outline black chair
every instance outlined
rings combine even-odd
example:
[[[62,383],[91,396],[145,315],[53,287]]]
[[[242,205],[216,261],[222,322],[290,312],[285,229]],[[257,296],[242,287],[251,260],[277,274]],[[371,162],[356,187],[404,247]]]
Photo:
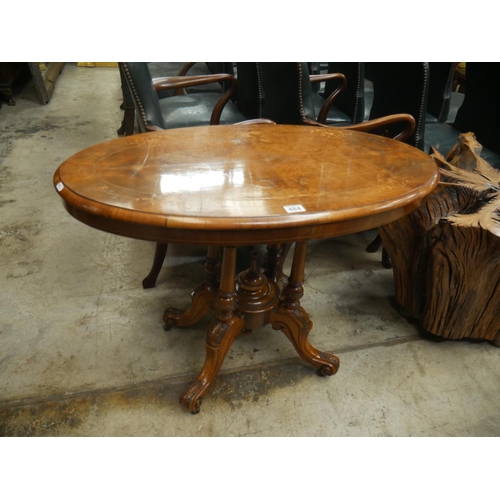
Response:
[[[314,98],[311,84],[315,81],[317,75],[309,76],[307,63],[258,63],[260,78],[262,99],[261,104],[262,111],[260,117],[270,119],[277,123],[286,124],[298,124],[318,126],[327,126],[326,119],[329,109],[344,86],[345,79],[339,74],[318,75],[323,80],[336,80],[341,82],[336,93],[330,95],[322,108],[318,117],[314,105]],[[412,136],[415,125],[415,119],[408,114],[401,113],[356,124],[350,124],[338,123],[330,126],[337,126],[343,129],[366,132],[375,130],[380,132],[381,127],[399,124],[399,130],[391,137],[397,140],[405,141]]]
[[[362,121],[363,111],[362,98],[355,100],[351,97],[358,91],[351,92],[348,99],[341,102],[342,107],[337,105],[347,91],[345,77],[341,72],[322,74],[318,63],[303,63],[305,72],[309,75],[309,80],[312,98],[312,105],[309,115],[320,122],[329,124],[334,123],[342,123],[347,124]],[[262,106],[264,99],[261,71],[261,63],[236,63],[238,88],[235,100],[238,107],[247,119],[264,117]],[[357,75],[362,69],[362,63],[337,63],[354,72],[354,68]],[[290,74],[283,73],[277,76],[277,81],[289,82],[293,80],[295,71],[293,67]],[[289,71],[280,63],[271,63],[278,73],[282,71]],[[316,91],[324,81],[326,90],[320,94]],[[286,86],[288,82],[279,92],[287,92]],[[286,105],[282,108],[282,112],[290,108]],[[286,104],[287,96],[282,96]],[[314,74],[309,73],[314,70]],[[282,106],[278,102],[278,107]],[[296,118],[292,121],[297,122]]]
[[[456,113],[456,108],[452,110],[452,103],[455,99],[452,100],[452,89],[453,79],[456,63],[444,62],[429,62],[429,69],[430,74],[429,79],[429,88],[426,119],[426,123],[443,123],[447,122],[450,111]]]
[[[242,114],[248,119],[257,119],[262,118],[262,90],[260,82],[259,63],[253,62],[236,62],[237,92],[235,98],[235,103]]]
[[[308,120],[315,123],[325,124],[333,102],[346,86],[346,80],[344,75],[338,73],[330,74],[310,75],[307,63],[272,62],[274,63],[256,63],[257,67],[260,91],[260,117],[269,119],[281,124],[305,124]],[[320,109],[315,106],[315,93],[312,86],[316,83],[329,81],[334,80],[337,85],[334,91],[324,100]]]
[[[216,74],[229,74],[234,75],[232,68],[232,63],[197,63],[193,62],[185,63],[159,62],[148,62],[147,65],[153,80],[171,76],[186,76],[189,70],[189,76],[198,76]],[[120,108],[124,110],[124,114],[121,126],[117,131],[118,135],[131,135],[134,133],[135,113],[135,106],[129,91],[127,83],[121,67],[119,67],[123,97],[123,102]],[[168,89],[158,90],[157,95],[160,100],[169,97],[173,97],[176,93],[181,95],[212,92],[213,93],[223,93],[230,89],[231,83],[225,80],[219,82],[207,83],[176,90]]]
[[[413,134],[403,142],[424,150],[424,137],[430,74],[429,63],[424,62],[394,63],[377,62],[364,64],[366,77],[373,83],[373,90],[365,94],[366,109],[370,120],[393,114],[402,113],[409,114],[415,118],[415,129]],[[390,136],[394,133],[394,125],[388,125],[377,133]]]
[[[193,126],[236,123],[245,119],[230,99],[236,90],[236,81],[232,75],[226,74],[169,77],[152,79],[148,63],[119,63],[135,106],[141,133],[155,127],[162,129],[188,127]],[[223,81],[231,82],[230,88],[223,94],[212,92],[189,94],[185,92],[185,88]],[[175,96],[158,99],[158,93],[166,90],[174,90]]]
[[[121,125],[117,132],[118,135],[133,135],[135,122],[135,107],[121,66],[119,66],[119,70],[121,81],[121,85],[123,97],[123,101],[120,107],[124,112],[124,114]],[[152,78],[171,76],[181,76],[196,63],[149,62],[148,67]],[[209,68],[204,64],[199,64],[191,71],[191,75],[199,75],[210,74]],[[174,90],[165,90],[158,92],[158,99],[175,96]],[[207,90],[205,86],[191,88],[190,90],[197,89]]]
[[[326,124],[341,123],[359,123],[363,121],[365,112],[364,107],[364,63],[358,62],[328,62],[326,69],[326,73],[330,74],[335,73],[339,73],[344,75],[346,79],[346,86],[336,98],[334,103],[330,109],[326,119]],[[319,92],[313,96],[315,104],[315,108],[318,113],[324,102],[324,96],[330,96],[336,89],[338,84],[333,80],[328,80],[325,84],[323,93]]]
[[[245,121],[244,117],[230,100],[236,90],[236,81],[233,75],[226,74],[183,76],[160,78],[152,79],[148,63],[120,62],[119,67],[127,89],[127,98],[133,102],[135,109],[140,132],[152,132],[163,129],[206,125],[229,124]],[[168,244],[157,243],[153,265],[148,275],[143,281],[143,288],[149,288],[154,287],[165,258]],[[228,90],[222,94],[215,92],[188,94],[183,93],[187,87],[223,81],[229,82],[230,86]],[[174,91],[176,95],[159,99],[158,94],[164,91]]]
[[[426,145],[427,151],[432,145],[445,156],[456,143],[460,132],[473,132],[483,148],[481,156],[489,163],[496,168],[500,168],[500,127],[499,123],[500,109],[500,95],[497,87],[500,80],[500,63],[467,63],[466,70],[466,81],[464,101],[458,110],[453,124],[439,123],[427,124]]]

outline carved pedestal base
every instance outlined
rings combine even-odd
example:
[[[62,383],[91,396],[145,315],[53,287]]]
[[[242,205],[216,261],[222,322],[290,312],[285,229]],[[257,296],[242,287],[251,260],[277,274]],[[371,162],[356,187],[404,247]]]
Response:
[[[214,308],[216,315],[209,328],[205,341],[206,351],[205,362],[200,374],[181,397],[179,403],[192,413],[199,413],[202,398],[216,379],[226,355],[236,337],[243,332],[270,324],[273,329],[283,331],[302,359],[317,369],[319,375],[333,375],[338,371],[339,359],[332,354],[320,352],[309,343],[308,336],[313,325],[306,312],[299,304],[303,293],[304,268],[307,246],[307,242],[296,244],[290,277],[285,287],[286,279],[283,279],[282,266],[285,253],[276,245],[269,245],[265,274],[257,268],[257,254],[253,251],[251,267],[235,277],[236,259],[236,248],[228,247],[224,249],[223,259],[219,285],[217,260],[218,250],[214,247],[210,249],[207,259],[207,280],[192,293],[192,307],[185,313],[171,307],[164,312],[165,329],[169,330],[174,326],[187,326],[195,323]]]

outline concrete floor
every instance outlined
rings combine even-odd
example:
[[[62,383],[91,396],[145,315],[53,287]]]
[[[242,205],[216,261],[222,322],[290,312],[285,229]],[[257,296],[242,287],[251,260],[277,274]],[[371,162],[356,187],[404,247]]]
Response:
[[[380,265],[380,254],[368,254],[363,250],[375,231],[310,243],[303,305],[314,323],[310,338],[314,346],[338,354],[341,364],[337,374],[329,378],[317,378],[314,370],[300,360],[284,335],[267,327],[237,339],[212,390],[205,396],[200,415],[194,416],[182,410],[176,401],[188,382],[196,377],[204,360],[203,341],[207,320],[192,328],[163,331],[162,314],[166,306],[187,307],[190,292],[203,278],[204,248],[171,246],[156,289],[142,290],[141,283],[152,262],[154,244],[110,235],[81,224],[66,213],[52,183],[52,175],[62,161],[85,147],[114,138],[122,116],[119,71],[111,68],[77,68],[75,64],[67,64],[58,80],[51,103],[41,106],[31,82],[16,99],[16,106],[0,109],[0,399],[0,435],[7,436],[500,436],[500,350],[489,343],[435,342],[399,315],[393,304],[392,273]]]

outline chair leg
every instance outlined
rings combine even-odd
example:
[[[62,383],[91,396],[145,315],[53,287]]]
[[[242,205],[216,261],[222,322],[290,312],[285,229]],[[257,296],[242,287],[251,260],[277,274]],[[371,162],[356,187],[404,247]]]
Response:
[[[386,250],[382,245],[381,237],[378,233],[376,237],[366,248],[366,252],[370,253],[374,253],[378,251],[381,246],[382,246],[382,265],[388,269],[392,269],[392,262]]]
[[[152,267],[148,275],[142,282],[143,288],[146,289],[155,287],[157,278],[164,262],[168,247],[168,244],[161,243],[157,243]]]
[[[134,129],[135,112],[135,108],[124,108],[124,116],[120,127],[117,131],[117,135],[123,135],[128,136],[133,135]]]
[[[374,253],[378,251],[382,243],[381,237],[378,233],[376,237],[366,248],[366,252],[370,253]]]

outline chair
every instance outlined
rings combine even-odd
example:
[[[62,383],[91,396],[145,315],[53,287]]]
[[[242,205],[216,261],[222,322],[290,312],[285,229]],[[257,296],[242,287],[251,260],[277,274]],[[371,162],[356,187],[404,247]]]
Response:
[[[447,122],[452,102],[452,91],[453,77],[456,63],[444,62],[429,62],[429,89],[426,118],[426,123],[443,123]]]
[[[363,121],[364,117],[364,63],[358,62],[344,62],[340,63],[328,62],[326,71],[328,74],[337,73],[343,74],[346,79],[346,87],[336,98],[327,116],[326,124],[341,123],[359,123]],[[315,107],[318,112],[324,101],[324,96],[329,96],[335,91],[337,84],[334,80],[328,80],[325,84],[324,93],[319,93],[314,96]]]
[[[477,140],[483,147],[481,156],[494,167],[500,168],[500,128],[498,120],[500,113],[500,95],[497,88],[500,75],[500,63],[487,62],[487,63],[479,62],[475,63],[467,63],[466,82],[466,88],[463,102],[457,112],[455,120],[452,124],[442,123],[427,124],[426,145],[427,150],[432,145],[445,156],[456,143],[460,132],[473,132]]]
[[[228,74],[170,77],[152,79],[147,63],[119,63],[135,105],[141,132],[149,130],[155,127],[161,129],[220,124],[231,124],[246,119],[229,99],[236,92],[236,82],[234,77]],[[188,87],[223,81],[231,82],[230,88],[223,94],[212,92],[189,94],[184,90]],[[174,90],[176,95],[162,99],[158,99],[158,93],[166,90]]]
[[[120,62],[119,68],[127,89],[127,98],[133,102],[137,115],[140,132],[149,132],[171,128],[177,128],[193,126],[225,124],[241,122],[246,119],[230,100],[236,90],[236,81],[232,75],[226,74],[169,77],[152,79],[148,63]],[[143,280],[143,288],[149,288],[154,287],[166,255],[168,244],[157,243],[153,264],[148,276]],[[192,94],[183,93],[187,87],[223,81],[229,82],[230,86],[228,90],[222,94],[212,92]],[[173,91],[176,95],[159,100],[158,92]]]
[[[282,124],[298,124],[318,126],[327,126],[326,121],[329,109],[345,85],[345,78],[339,74],[314,75],[310,77],[306,63],[258,63],[262,89],[261,118],[266,118]],[[342,123],[334,125],[345,129],[366,132],[379,129],[384,126],[399,124],[399,128],[403,130],[397,132],[392,137],[397,140],[405,141],[412,136],[415,125],[415,119],[408,114],[401,113],[376,119],[367,122],[346,125]],[[328,97],[317,117],[313,101],[313,93],[311,85],[316,79],[324,81],[333,80],[341,81],[340,85],[333,94]]]
[[[193,63],[149,62],[147,65],[152,79],[173,76],[186,76],[189,70],[191,76],[196,76],[225,73],[233,75],[232,67],[231,63]],[[124,114],[121,126],[117,131],[118,135],[131,135],[134,133],[135,113],[135,107],[121,66],[119,66],[123,99],[121,107],[124,111]],[[216,93],[225,92],[229,89],[230,85],[229,81],[223,80],[223,81],[194,86],[180,90],[166,89],[160,90],[156,93],[160,100],[168,97],[172,97],[179,93],[186,94],[211,92]]]
[[[425,142],[425,132],[429,91],[430,74],[429,63],[414,62],[396,63],[377,62],[375,63],[365,63],[365,75],[368,80],[365,84],[365,119],[374,119],[393,114],[402,113],[411,115],[415,120],[415,130],[404,142],[423,150]],[[395,124],[383,125],[379,130],[373,130],[373,133],[389,136],[393,135],[397,129]],[[381,240],[378,235],[375,240],[369,244],[366,250],[371,253],[377,252],[381,245]],[[382,252],[382,262],[385,268],[391,268],[391,263],[385,250]]]
[[[262,90],[260,82],[260,77],[258,63],[254,62],[236,62],[237,92],[235,98],[235,103],[242,114],[248,119],[258,119],[262,117]]]
[[[305,120],[325,124],[333,102],[346,86],[346,80],[344,75],[338,73],[330,74],[310,75],[307,63],[283,63],[279,62],[267,63],[257,63],[261,101],[260,106],[260,118],[267,118],[281,124],[305,124]],[[333,93],[326,98],[318,111],[315,105],[312,85],[319,82],[325,82],[330,80],[337,81],[337,86]]]
[[[373,91],[365,94],[366,109],[370,120],[393,114],[402,113],[410,114],[415,120],[415,129],[412,135],[403,142],[424,150],[424,144],[425,122],[429,89],[429,80],[430,76],[429,63],[410,62],[406,63],[392,63],[379,62],[375,63],[366,63],[366,76],[373,84]],[[390,125],[378,133],[390,136],[394,131],[394,125]]]
[[[319,63],[307,63],[307,71],[312,92],[314,112],[310,114],[322,122],[331,123],[351,123],[355,120],[354,115],[347,115],[351,112],[346,109],[346,114],[336,107],[337,100],[341,98],[346,87],[344,75],[337,73],[324,75],[319,72]],[[251,62],[240,63],[236,63],[238,87],[235,102],[242,113],[249,119],[262,117],[263,89],[261,82],[261,63]],[[327,89],[321,96],[316,91],[324,81]],[[286,71],[284,67],[276,66],[277,71]],[[289,74],[289,78],[283,78],[283,81],[289,81],[294,76]],[[346,63],[354,64],[358,67],[358,63]],[[286,85],[282,90],[286,92]],[[281,63],[271,63],[277,65]],[[314,70],[314,74],[309,73]],[[335,105],[331,104],[335,101]]]

